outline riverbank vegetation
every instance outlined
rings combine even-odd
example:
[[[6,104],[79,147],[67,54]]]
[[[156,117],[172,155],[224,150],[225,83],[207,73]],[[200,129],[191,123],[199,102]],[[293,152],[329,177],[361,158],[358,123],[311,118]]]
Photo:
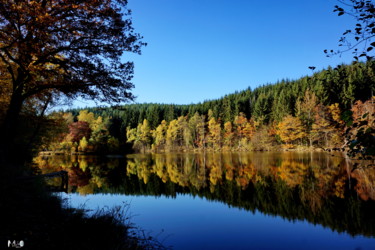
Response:
[[[65,124],[65,132],[59,134],[60,139],[51,144],[45,145],[45,149],[69,153],[115,153],[126,151],[129,142],[134,150],[142,152],[149,151],[161,152],[172,151],[198,151],[209,150],[238,151],[298,149],[303,150],[326,149],[347,150],[369,156],[374,154],[375,100],[373,96],[375,92],[375,63],[371,61],[365,63],[357,63],[330,68],[296,80],[284,80],[277,83],[261,86],[253,90],[249,89],[226,96],[220,99],[191,105],[135,104],[114,107],[90,108],[82,110],[72,110],[62,113],[55,113],[50,116],[63,117],[61,124]]]

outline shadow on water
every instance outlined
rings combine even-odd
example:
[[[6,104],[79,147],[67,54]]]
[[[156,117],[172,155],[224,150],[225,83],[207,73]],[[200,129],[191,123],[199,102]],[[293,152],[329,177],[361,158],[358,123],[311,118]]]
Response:
[[[130,222],[126,214],[127,204],[99,210],[88,216],[84,207],[78,208],[71,208],[66,202],[61,200],[58,196],[51,194],[51,191],[67,192],[67,171],[54,172],[53,174],[45,173],[36,176],[24,175],[19,171],[20,167],[11,165],[12,169],[8,169],[0,177],[0,219],[1,223],[0,230],[0,249],[35,249],[39,250],[46,249],[149,249],[166,249],[160,243],[152,238],[146,238],[134,229],[134,225]],[[17,174],[10,174],[13,170]],[[46,178],[47,186],[44,180]]]
[[[175,197],[179,194],[188,194],[205,198],[208,200],[217,201],[252,212],[259,211],[265,214],[281,217],[291,221],[299,220],[322,225],[338,232],[346,232],[353,235],[375,236],[375,169],[364,161],[354,169],[353,164],[341,155],[328,155],[324,153],[266,152],[260,153],[235,154],[231,153],[185,154],[136,154],[114,159],[84,156],[64,157],[39,157],[34,160],[44,174],[63,170],[68,172],[69,178],[69,192],[76,192],[82,195],[97,193],[111,193],[131,195],[146,195]],[[49,185],[59,185],[58,181],[51,179]]]

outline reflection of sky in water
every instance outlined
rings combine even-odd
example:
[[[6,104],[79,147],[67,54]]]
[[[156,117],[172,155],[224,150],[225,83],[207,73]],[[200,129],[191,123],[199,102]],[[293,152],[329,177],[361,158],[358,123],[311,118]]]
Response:
[[[201,198],[188,195],[177,195],[176,199],[172,198],[147,196],[134,196],[101,194],[81,196],[77,194],[63,194],[62,198],[68,198],[70,206],[77,207],[84,203],[87,209],[93,209],[105,206],[110,207],[123,204],[123,202],[130,203],[130,212],[133,216],[131,221],[137,226],[144,229],[153,235],[157,235],[164,230],[158,238],[166,245],[171,245],[176,249],[363,249],[375,249],[375,239],[361,236],[353,237],[345,233],[338,233],[319,225],[315,225],[302,221],[290,222],[279,217],[268,216],[257,212],[253,213],[235,208],[230,208],[225,204],[217,202],[211,202]]]

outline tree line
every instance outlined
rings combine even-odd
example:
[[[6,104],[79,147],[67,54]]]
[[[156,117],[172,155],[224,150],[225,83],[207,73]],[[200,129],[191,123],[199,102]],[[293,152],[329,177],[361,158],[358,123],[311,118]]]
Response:
[[[304,98],[297,102],[296,107],[297,111],[294,116],[289,114],[283,117],[280,121],[274,120],[266,124],[262,119],[252,118],[247,118],[245,114],[241,112],[234,117],[233,121],[227,121],[223,124],[220,118],[216,119],[210,109],[207,115],[201,115],[197,112],[192,116],[181,116],[169,122],[163,121],[153,130],[146,119],[135,128],[127,127],[127,141],[133,143],[133,148],[139,151],[159,151],[220,150],[241,151],[287,149],[309,147],[317,147],[325,149],[331,149],[335,148],[339,150],[348,146],[349,140],[343,136],[345,128],[350,128],[348,133],[359,133],[353,125],[348,126],[343,119],[341,110],[338,103],[327,106],[320,104],[313,92],[306,90]],[[366,124],[366,131],[372,135],[374,131],[370,124],[374,124],[374,115],[375,101],[374,97],[366,102],[356,101],[351,110],[355,124]],[[353,120],[349,121],[353,124]]]
[[[375,88],[375,63],[370,61],[365,63],[354,63],[350,65],[341,65],[335,68],[330,68],[296,80],[283,80],[274,84],[263,85],[253,90],[248,89],[225,96],[217,100],[206,101],[202,103],[187,105],[159,104],[133,104],[121,106],[87,108],[83,110],[75,109],[64,111],[71,116],[67,126],[74,122],[93,122],[82,120],[82,112],[94,119],[99,119],[105,120],[105,133],[112,138],[120,151],[126,148],[127,143],[131,143],[134,149],[140,151],[211,150],[268,150],[282,148],[294,148],[303,146],[329,148],[341,148],[349,144],[358,131],[352,126],[362,124],[370,136],[375,132],[371,130],[374,120],[374,102],[372,98]],[[82,134],[70,141],[76,145],[76,152],[83,137],[87,140],[90,136]],[[95,130],[94,125],[86,125],[86,129],[90,126],[91,132]],[[92,138],[88,148],[94,145]],[[72,134],[71,128],[67,133]]]

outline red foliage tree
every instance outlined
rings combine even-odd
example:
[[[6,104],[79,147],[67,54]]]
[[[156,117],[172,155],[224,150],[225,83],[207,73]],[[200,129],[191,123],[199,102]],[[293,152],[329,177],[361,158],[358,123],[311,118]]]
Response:
[[[68,135],[71,139],[72,142],[78,142],[84,137],[86,137],[86,139],[89,139],[91,135],[91,130],[88,123],[87,122],[79,121],[77,122],[75,122],[69,125],[69,135]]]

